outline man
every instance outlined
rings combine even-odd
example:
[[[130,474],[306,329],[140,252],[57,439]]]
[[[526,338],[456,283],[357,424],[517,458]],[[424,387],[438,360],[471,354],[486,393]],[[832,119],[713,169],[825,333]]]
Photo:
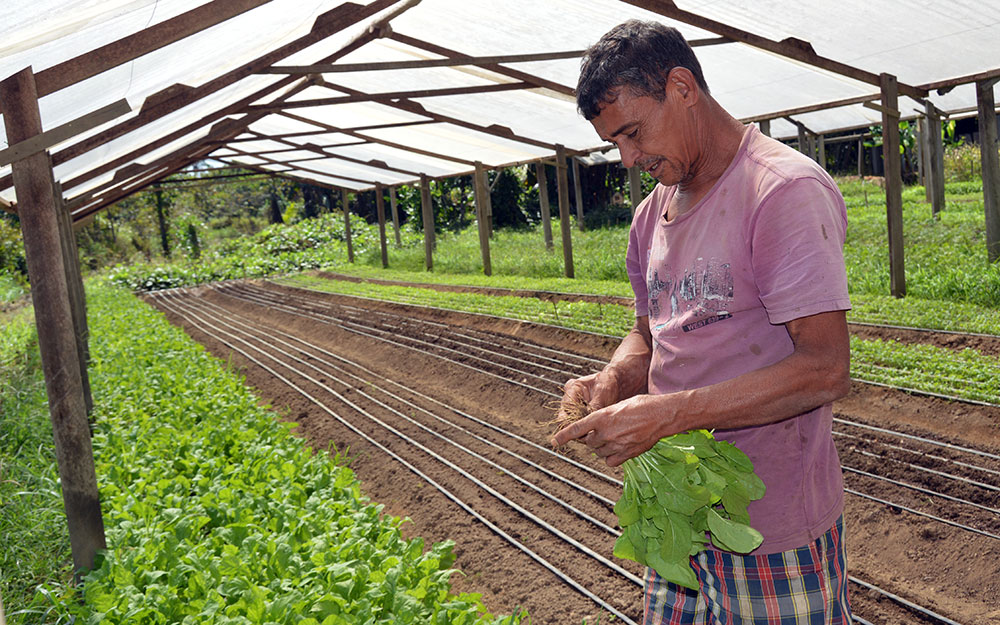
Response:
[[[602,138],[618,145],[624,166],[638,165],[660,183],[635,211],[626,261],[636,300],[636,323],[602,372],[567,382],[564,401],[585,401],[591,414],[555,433],[554,445],[580,438],[612,467],[649,449],[659,438],[696,428],[709,428],[747,453],[766,486],[766,495],[750,505],[751,524],[764,535],[763,545],[746,557],[711,548],[691,559],[701,587],[699,593],[668,583],[647,569],[644,597],[645,623],[850,623],[842,530],[843,484],[839,460],[832,439],[832,402],[849,391],[848,295],[842,251],[846,229],[846,208],[834,181],[810,159],[732,118],[711,96],[695,54],[677,31],[656,23],[631,21],[614,28],[586,52],[577,91],[578,106]]]

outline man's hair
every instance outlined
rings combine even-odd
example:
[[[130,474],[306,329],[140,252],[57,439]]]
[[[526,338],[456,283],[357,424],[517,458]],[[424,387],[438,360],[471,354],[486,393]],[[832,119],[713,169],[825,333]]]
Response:
[[[577,101],[579,112],[590,121],[599,115],[601,105],[613,101],[617,94],[611,92],[621,88],[628,88],[632,95],[653,97],[660,101],[664,100],[667,76],[674,67],[684,67],[691,71],[703,92],[709,93],[700,65],[692,49],[677,29],[652,21],[629,20],[615,27],[587,50],[581,62],[581,72],[577,88]]]

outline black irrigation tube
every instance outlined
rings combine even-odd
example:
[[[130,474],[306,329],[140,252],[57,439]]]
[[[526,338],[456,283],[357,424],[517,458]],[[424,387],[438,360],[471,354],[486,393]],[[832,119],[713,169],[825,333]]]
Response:
[[[559,577],[587,596],[613,612],[617,613],[598,598],[518,541],[501,530],[458,499],[451,493],[423,474],[417,469],[348,423],[338,415],[265,365],[223,340],[218,339],[294,388],[313,402],[367,440],[385,451],[423,479],[432,484],[447,496],[469,512],[493,531],[540,563]],[[872,584],[863,581],[855,577],[849,577],[849,581],[868,589],[873,590],[889,598],[903,606],[927,617],[949,625],[961,625],[961,624],[911,602]],[[948,524],[957,526],[978,533],[993,537],[991,534],[970,528],[914,510],[849,489],[845,488],[845,492],[873,500],[888,506],[904,510]],[[845,423],[895,435],[901,435],[902,433],[839,419],[834,419]],[[910,435],[903,435],[910,438],[963,450],[964,448]],[[873,625],[861,617],[853,617],[854,622],[864,625]],[[410,389],[406,389],[420,396],[431,400],[440,405],[445,405]],[[541,449],[546,449],[511,433],[514,437],[527,442]],[[495,426],[490,426],[502,432],[507,432]],[[993,456],[976,450],[968,450],[975,452]],[[354,365],[363,370],[368,371],[362,366]],[[405,389],[401,384],[390,382]],[[626,618],[622,617],[627,622],[633,622]]]
[[[375,383],[355,375],[330,362],[316,356],[273,335],[282,335],[324,355],[338,360],[350,366],[369,372],[360,365],[282,331],[273,329],[268,337],[307,357],[315,359],[330,368],[365,385],[376,389],[395,400],[469,436],[501,452],[509,455],[554,479],[558,480],[599,501],[610,508],[614,502],[523,457],[495,443],[380,387]],[[491,466],[587,521],[617,537],[620,532],[545,491],[502,466],[463,446],[409,417],[367,393],[361,388],[354,388],[355,392],[390,412],[420,428],[429,434]],[[330,373],[273,346],[284,355],[322,374]],[[209,301],[196,306],[217,308],[234,320],[241,316],[224,310]],[[265,332],[242,321],[236,321],[239,325],[245,327],[244,334]],[[239,332],[231,323],[219,320],[221,324]],[[414,392],[401,384],[388,380],[410,393]],[[351,386],[343,380],[334,378],[340,384]],[[192,308],[196,305],[185,304]]]
[[[995,514],[1000,514],[1000,510],[981,504],[946,494],[905,482],[878,475],[859,469],[845,465],[841,467],[846,471],[881,481],[884,481],[903,488],[911,489],[924,494],[941,498],[952,502],[966,505],[980,509]]]
[[[913,395],[933,397],[949,401],[960,403],[964,403],[989,407],[1000,407],[1000,404],[950,395],[917,389],[902,386],[879,382],[862,378],[851,377],[852,381],[858,382],[870,385],[897,390]]]
[[[956,451],[969,454],[976,455],[994,460],[1000,461],[1000,455],[954,444],[900,432],[845,419],[841,417],[834,417],[833,422],[861,429],[865,429],[887,435],[907,439]]]
[[[933,515],[915,510],[903,505],[885,501],[874,497],[868,497],[877,501],[884,502],[893,507],[933,519],[937,519],[950,525],[964,529],[976,533],[982,534],[988,536],[993,537],[994,535],[984,531],[980,530],[951,521],[945,519],[941,519]],[[250,298],[252,301],[256,301],[262,303],[266,303],[270,305],[279,307],[290,308],[278,302],[273,301],[266,298],[266,296],[258,296],[260,297]],[[322,313],[320,313],[313,311],[309,311],[319,317],[327,318],[328,316]],[[510,382],[517,384],[518,382],[504,378],[501,376],[497,376],[501,379],[505,379]],[[405,344],[393,341],[388,341],[398,345],[405,346]],[[226,293],[233,297],[239,297],[237,296],[220,290],[220,292]],[[545,393],[542,389],[535,388],[534,390]],[[444,359],[450,362],[454,362],[449,359],[445,358]],[[301,311],[296,311],[296,314],[301,314]],[[852,425],[856,425],[853,423],[848,421]],[[886,430],[884,432],[890,432],[892,431]],[[482,372],[482,370],[476,369],[478,371]],[[920,441],[919,437],[913,437],[919,439]],[[886,481],[892,481],[887,479],[886,479]],[[458,364],[464,364],[462,363],[455,363]],[[930,440],[928,439],[921,439],[924,440]],[[884,477],[879,479],[885,479]],[[387,339],[381,339],[384,340],[389,340]],[[340,327],[345,327],[341,325]],[[554,394],[549,394],[554,396]]]
[[[981,338],[1000,339],[1000,335],[985,333],[966,332],[953,330],[937,329],[920,327],[883,324],[870,322],[852,321],[848,319],[848,325],[855,325],[896,330],[902,330],[919,332],[966,336]]]
[[[487,343],[494,338],[487,333],[472,329],[460,331],[451,326],[430,320],[420,320],[420,323],[445,329],[455,335],[474,343]],[[528,343],[515,337],[507,337],[510,342],[524,346],[528,345],[537,350],[585,362],[590,365],[603,365],[605,361],[577,354],[573,354],[539,345]],[[295,295],[291,298],[311,306],[324,306],[324,303],[309,298],[309,296]],[[375,315],[383,318],[396,319],[401,319],[404,325],[412,320],[403,316],[377,311]],[[532,355],[539,359],[558,364],[567,364],[567,362],[539,354]],[[346,305],[338,305],[339,307],[357,311],[359,315],[372,314],[370,311]],[[260,289],[243,288],[243,291],[261,292],[270,294],[275,293]],[[299,290],[304,290],[312,296],[318,292],[292,287],[284,287]],[[528,363],[534,366],[547,369],[552,368],[538,363]],[[492,350],[480,347],[481,350],[496,354]],[[582,369],[585,365],[578,363],[573,365]],[[481,335],[483,338],[472,336],[469,332]],[[511,358],[503,354],[497,354],[501,357]],[[453,340],[461,345],[461,341]]]
[[[874,439],[857,436],[843,432],[834,431],[833,434],[840,437],[849,438],[861,441],[865,443],[871,443],[894,450],[948,464],[954,465],[1000,477],[1000,470],[993,469],[972,464],[938,455],[920,451],[910,448],[881,441]],[[892,460],[896,462],[902,461]]]
[[[441,406],[469,420],[526,444],[559,460],[571,464],[580,469],[619,487],[623,485],[621,481],[613,477],[558,453],[551,449],[538,444],[512,432],[503,429],[489,422],[444,404],[438,400],[391,380],[386,381],[426,400]],[[368,373],[376,374],[356,363],[349,363]],[[228,297],[238,299],[238,297],[223,291],[218,291]],[[325,321],[314,317],[306,317],[320,321]],[[476,370],[477,372],[492,375],[487,372]],[[347,331],[355,332],[343,327]]]
[[[877,502],[886,506],[904,511],[961,529],[988,537],[994,539],[1000,540],[1000,536],[946,519],[910,508],[897,503],[882,499],[851,489],[845,487],[845,492],[857,496]]]
[[[334,418],[376,447],[383,451],[438,490],[494,532],[526,554],[582,594],[627,623],[637,625],[635,622],[586,588],[522,543],[506,533],[452,493],[413,465],[362,431],[279,373],[224,339],[202,328],[198,329],[215,338],[274,376],[315,404]],[[548,525],[533,515],[466,473],[459,467],[451,465],[452,469],[458,472],[520,512],[527,517],[544,526]],[[373,416],[361,411],[367,417],[414,446],[420,448],[426,453],[434,453]],[[340,395],[320,382],[300,372],[296,372],[316,385],[326,389],[335,395]],[[574,541],[556,528],[549,526],[548,529],[565,540]],[[627,578],[642,586],[642,580],[625,571]],[[582,551],[603,558],[588,548],[579,545]]]
[[[916,604],[876,586],[852,576],[848,580],[869,590],[874,590],[880,593],[901,605],[926,617],[947,625],[962,625],[962,624],[942,615]]]
[[[942,478],[960,482],[986,490],[1000,492],[1000,487],[971,479],[966,477],[952,474],[916,464],[893,459],[886,459],[892,462],[903,465],[913,470],[931,474]],[[862,450],[853,450],[853,453],[857,453],[868,457],[886,460],[885,456]]]

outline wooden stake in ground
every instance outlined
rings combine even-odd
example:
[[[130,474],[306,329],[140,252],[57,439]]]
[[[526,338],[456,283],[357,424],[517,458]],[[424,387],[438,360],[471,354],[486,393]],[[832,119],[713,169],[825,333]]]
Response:
[[[900,148],[898,97],[897,82],[895,76],[883,73],[881,77],[882,144],[890,263],[890,291],[892,296],[901,298],[906,295],[906,286],[904,264],[903,226],[902,219],[902,186]]]
[[[570,222],[568,168],[566,157],[566,151],[564,146],[558,144],[556,152],[556,161],[560,222],[564,259],[564,275],[569,278],[574,278],[574,271],[572,249],[572,238]]]
[[[71,310],[52,177],[51,161],[47,153],[40,152],[12,164],[12,168],[36,322],[39,347],[44,374],[75,572],[92,568],[97,551],[106,547],[93,454],[80,368],[80,361]],[[0,82],[0,106],[4,119],[8,143],[13,145],[42,131],[34,75],[29,67]]]

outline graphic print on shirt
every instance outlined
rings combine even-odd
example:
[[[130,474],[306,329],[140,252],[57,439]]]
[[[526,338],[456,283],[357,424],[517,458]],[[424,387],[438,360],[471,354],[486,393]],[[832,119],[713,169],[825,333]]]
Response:
[[[729,263],[723,263],[714,258],[705,262],[699,257],[693,266],[681,272],[675,272],[668,266],[650,263],[647,275],[647,285],[650,315],[654,330],[660,330],[672,323],[682,323],[681,328],[685,333],[731,317],[730,307],[734,297],[734,283]]]

